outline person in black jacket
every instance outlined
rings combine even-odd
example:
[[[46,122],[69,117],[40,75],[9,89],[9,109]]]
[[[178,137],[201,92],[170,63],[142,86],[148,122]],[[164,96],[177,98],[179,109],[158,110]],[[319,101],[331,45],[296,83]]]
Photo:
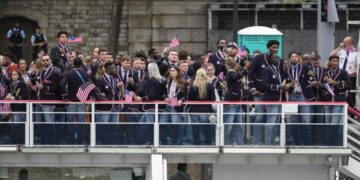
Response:
[[[268,52],[260,54],[252,61],[251,62],[248,71],[248,83],[250,90],[252,97],[253,95],[254,101],[263,101],[264,95],[264,89],[263,85],[265,84],[262,79],[263,72],[265,68],[269,65],[268,58],[269,60],[269,54],[273,53],[277,53],[279,45],[279,42],[276,40],[271,40],[267,42],[267,46]],[[260,104],[256,105],[255,106],[255,113],[259,113],[260,114],[256,114],[255,121],[255,123],[262,123],[266,122],[266,117],[263,113],[265,112],[265,106]],[[262,126],[255,126],[254,129],[254,144],[262,144],[263,142],[262,138],[264,137],[263,131],[264,133],[264,131]]]
[[[119,88],[114,77],[116,70],[114,63],[110,62],[106,62],[104,65],[105,70],[105,74],[97,80],[96,84],[102,94],[104,100],[110,101],[114,101],[119,100]],[[120,109],[117,104],[96,104],[95,109],[98,114],[96,114],[96,122],[108,123],[110,122],[115,123],[119,123],[119,115],[118,113]],[[99,128],[97,135],[97,139],[99,139],[101,144],[113,144],[117,142],[119,133],[118,128],[119,124],[99,124],[98,127]]]
[[[192,125],[194,144],[197,145],[210,145],[214,144],[215,139],[214,137],[215,127],[212,123],[209,118],[211,113],[215,113],[214,112],[210,104],[193,105],[189,105],[189,111],[190,115],[191,123],[203,123],[206,125],[200,124],[202,125],[196,124]],[[205,70],[201,68],[197,70],[194,82],[189,88],[188,99],[190,101],[215,101],[215,92],[214,87],[209,81]],[[202,135],[204,138],[204,140],[201,139]]]
[[[156,63],[150,63],[148,66],[148,74],[140,85],[139,88],[138,93],[134,100],[138,102],[142,101],[143,102],[160,101],[164,100],[164,96],[166,89],[165,85],[166,83],[165,79],[160,75],[159,69]],[[151,130],[153,129],[153,124],[140,124],[139,133],[136,141],[140,144],[144,144],[148,145],[153,144],[153,134]],[[151,104],[146,104],[142,107],[145,112],[140,120],[140,123],[153,123],[155,120],[155,113],[159,113],[155,111],[155,105]]]
[[[347,102],[347,90],[351,87],[350,82],[347,71],[343,70],[344,69],[339,69],[339,57],[335,55],[329,57],[329,62],[330,68],[325,74],[326,77],[323,79],[329,84],[329,88],[327,92],[328,96],[331,97],[331,101],[336,102]],[[326,123],[331,124],[326,127],[326,145],[339,146],[343,146],[343,126],[345,118],[347,118],[342,115],[338,115],[344,112],[344,105],[330,105],[325,107],[325,113],[331,115],[326,115],[325,120]],[[335,112],[337,115],[333,115]]]
[[[22,78],[22,77],[19,70],[13,70],[11,74],[11,80],[12,82],[10,86],[8,95],[6,96],[6,100],[27,100],[29,96],[28,89],[26,84]],[[25,122],[26,120],[26,103],[13,103],[9,106],[11,106],[11,111],[13,112],[12,119],[13,122]],[[12,143],[15,144],[24,144],[25,141],[24,136],[25,131],[24,126],[24,124],[15,124],[11,126]]]
[[[68,105],[67,110],[68,114],[67,115],[67,122],[78,122],[83,123],[85,122],[86,104],[79,103],[80,101],[77,96],[77,93],[80,86],[90,80],[89,76],[85,70],[81,68],[82,62],[80,58],[75,58],[74,63],[74,69],[65,74],[60,84],[60,88],[63,100],[68,101],[75,102]],[[89,139],[84,139],[85,133],[85,124],[72,124],[68,126],[69,136],[69,143],[76,143],[74,142],[83,143],[89,143]],[[87,98],[87,101],[90,97],[90,94]],[[76,112],[78,114],[72,114]]]
[[[234,145],[235,142],[238,145],[244,144],[245,130],[243,125],[234,125],[231,123],[243,123],[242,114],[237,114],[242,112],[242,105],[226,104],[224,106],[224,113],[230,113],[225,115],[223,120],[225,125],[224,136],[224,141],[225,145]],[[235,62],[233,58],[228,57],[226,61],[226,66],[228,70],[226,78],[227,86],[228,87],[224,98],[225,101],[231,101],[238,102],[242,100],[241,79],[243,75],[242,69],[240,65]]]
[[[263,100],[268,101],[281,102],[283,99],[283,93],[286,87],[283,83],[284,78],[280,67],[279,66],[279,56],[275,53],[271,53],[269,56],[269,65],[264,69],[262,79],[264,89],[264,96]],[[274,125],[274,123],[280,123],[280,115],[278,114],[281,110],[281,105],[273,104],[275,105],[268,105],[265,107],[267,115],[266,122],[270,124],[265,126],[265,145],[275,145],[275,140],[278,135],[275,133],[279,132],[280,125]]]
[[[169,67],[169,75],[167,80],[166,89],[166,94],[164,94],[165,100],[167,104],[164,110],[164,113],[160,115],[160,123],[184,123],[184,116],[180,114],[177,114],[177,112],[184,112],[183,102],[185,101],[186,95],[186,89],[185,83],[180,74],[180,69],[176,67]],[[161,143],[167,145],[181,145],[184,134],[184,125],[180,124],[174,125],[162,124],[164,125],[160,125],[160,135]]]
[[[52,65],[52,61],[48,54],[41,57],[41,62],[43,67],[41,71],[37,75],[35,79],[35,83],[37,98],[39,100],[59,100],[60,94],[60,82],[62,78],[61,69],[57,68]],[[55,129],[54,124],[42,124],[43,128],[37,128],[38,132],[35,128],[35,137],[39,132],[42,142],[43,143],[48,144],[52,144],[59,138],[55,138]],[[45,122],[55,122],[55,117],[54,112],[55,108],[55,104],[40,104],[41,109],[43,113]],[[58,125],[56,129],[62,129],[62,125]],[[37,122],[41,122],[40,118],[39,120],[34,120]],[[60,133],[61,131],[57,131]],[[62,134],[57,134],[60,135]]]

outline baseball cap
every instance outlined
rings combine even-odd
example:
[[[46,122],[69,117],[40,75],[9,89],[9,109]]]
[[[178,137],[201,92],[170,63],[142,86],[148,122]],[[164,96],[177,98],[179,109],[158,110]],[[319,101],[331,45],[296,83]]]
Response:
[[[233,47],[237,48],[237,44],[234,42],[229,42],[227,47]]]

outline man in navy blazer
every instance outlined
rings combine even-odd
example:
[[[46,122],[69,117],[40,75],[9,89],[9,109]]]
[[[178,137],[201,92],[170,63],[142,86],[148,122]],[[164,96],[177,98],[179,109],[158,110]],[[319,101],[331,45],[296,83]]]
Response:
[[[300,64],[298,61],[298,53],[293,51],[289,53],[290,65],[285,74],[286,76],[287,83],[289,83],[291,88],[289,90],[289,101],[303,102],[310,101],[314,101],[315,97],[311,88],[309,79],[311,74],[309,71],[308,66]],[[303,125],[297,124],[293,125],[291,124],[286,127],[287,133],[287,137],[286,137],[288,145],[311,145],[311,125]],[[303,115],[291,115],[290,119],[290,123],[310,123],[310,105],[298,105],[298,113]]]
[[[334,55],[329,57],[329,63],[330,67],[325,75],[325,81],[331,86],[327,90],[329,97],[332,97],[332,101],[339,102],[347,102],[347,91],[350,86],[350,82],[348,74],[345,70],[339,68],[339,56]],[[333,113],[343,113],[344,109],[343,105],[330,105],[325,107],[325,113],[330,115],[325,116],[325,123],[330,124],[326,129],[326,145],[337,146],[343,146],[343,126],[345,118],[347,118],[342,115],[333,115]]]
[[[278,52],[279,42],[276,40],[272,40],[268,41],[267,46],[268,52],[260,54],[261,55],[256,56],[255,60],[251,61],[248,71],[248,75],[249,87],[251,93],[254,98],[254,101],[263,101],[264,94],[264,90],[263,81],[262,77],[264,69],[269,65],[268,58],[269,54]],[[264,142],[263,139],[264,135],[263,133],[264,131],[263,126],[254,126],[254,144],[261,144]],[[255,118],[255,122],[253,123],[265,123],[266,121],[266,117],[262,114],[257,114]],[[265,106],[261,105],[255,105],[255,113],[264,113],[265,111]]]
[[[285,85],[282,83],[284,78],[283,75],[282,70],[279,65],[279,56],[275,53],[271,53],[269,56],[269,66],[263,69],[263,74],[262,78],[264,95],[263,101],[274,101],[280,103],[283,99],[283,93],[285,89]],[[280,123],[280,115],[275,113],[280,113],[281,105],[266,105],[265,109],[267,114],[268,113],[266,118],[266,122],[271,124],[265,126],[265,145],[274,145],[276,144],[275,140],[277,135],[276,132],[280,132],[279,131],[280,124],[276,125],[272,123]]]

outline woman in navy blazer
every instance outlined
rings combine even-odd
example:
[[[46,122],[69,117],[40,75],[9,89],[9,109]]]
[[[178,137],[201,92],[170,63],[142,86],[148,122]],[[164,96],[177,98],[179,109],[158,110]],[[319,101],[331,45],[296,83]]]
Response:
[[[166,92],[164,95],[164,99],[166,103],[167,103],[163,114],[160,114],[160,123],[184,123],[184,116],[181,114],[175,114],[178,112],[182,113],[184,110],[183,102],[185,101],[186,93],[186,85],[181,75],[180,69],[177,67],[170,67],[168,71],[169,76],[168,77],[166,85]],[[164,124],[160,126],[160,139],[162,144],[170,145],[173,144],[177,145],[181,144],[184,132],[183,125],[180,124],[176,125],[172,125]]]
[[[192,125],[194,144],[197,145],[210,145],[214,144],[215,137],[214,139],[215,126],[211,125],[209,119],[209,114],[214,112],[210,104],[202,105],[189,105],[190,118],[192,123],[206,123],[209,125],[204,125],[194,124]],[[214,87],[209,81],[205,70],[201,68],[197,70],[195,80],[192,86],[189,87],[189,91],[188,98],[189,101],[215,101],[215,94]],[[202,136],[204,137],[204,141],[199,138]],[[201,136],[200,132],[204,133]]]
[[[8,95],[6,96],[6,100],[27,100],[29,95],[27,86],[23,79],[19,70],[13,70],[11,74],[11,84],[9,88]],[[25,122],[26,120],[26,103],[13,103],[9,106],[11,107],[11,111],[15,113],[12,116],[12,121],[15,122]],[[13,124],[12,126],[11,124],[12,138],[12,144],[24,144],[25,139],[24,138],[24,124]]]

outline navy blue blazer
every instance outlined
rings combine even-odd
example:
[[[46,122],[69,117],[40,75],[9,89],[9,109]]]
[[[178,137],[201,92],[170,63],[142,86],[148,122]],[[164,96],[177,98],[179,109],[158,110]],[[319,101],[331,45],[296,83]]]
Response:
[[[189,101],[215,101],[215,94],[214,87],[212,84],[208,83],[207,85],[206,94],[204,98],[200,99],[199,97],[199,93],[198,88],[193,85],[189,87],[188,98]],[[213,112],[212,106],[208,104],[206,105],[189,105],[189,112]]]
[[[226,77],[227,86],[227,90],[225,95],[224,98],[225,101],[240,101],[242,98],[241,82],[240,78],[242,77],[241,73],[237,72],[236,72],[233,70],[229,70]]]
[[[316,68],[312,67],[314,66],[309,66],[309,70],[315,72],[315,76],[311,77],[309,77],[310,82],[318,82],[322,84],[318,87],[312,87],[312,90],[314,95],[316,99],[316,101],[328,101],[328,100],[324,95],[325,91],[326,91],[323,86],[324,80],[326,69],[320,66],[318,67],[319,71],[319,73],[320,74],[316,75]]]
[[[116,80],[114,77],[112,81],[104,75],[104,76],[96,81],[96,85],[100,91],[100,92],[105,94],[105,100],[119,100],[119,89],[116,82]],[[95,106],[95,110],[100,111],[111,111],[113,107],[114,108],[118,109],[118,106],[113,104],[96,104]]]
[[[15,100],[27,100],[29,96],[28,89],[26,83],[23,81],[19,81],[15,82],[12,82],[10,86],[9,87],[9,93],[13,96]],[[13,103],[9,106],[11,107],[11,111],[16,112],[26,112],[26,104],[24,103]]]
[[[63,99],[68,99],[71,101],[76,102],[80,102],[76,95],[79,87],[85,82],[89,81],[91,79],[90,78],[86,71],[80,68],[75,68],[65,74],[60,84],[60,88]],[[91,95],[89,95],[88,100],[90,96]],[[78,74],[79,72],[80,76]],[[81,75],[81,79],[80,77]]]
[[[280,86],[282,83],[284,79],[281,69],[277,68],[277,70],[271,65],[269,66],[264,68],[261,82],[263,83],[264,96],[263,100],[266,101],[282,101],[283,99],[283,92],[284,91],[280,90]]]
[[[286,71],[288,71],[285,73],[287,82],[289,82],[293,81],[297,79],[299,83],[301,90],[301,92],[305,99],[309,101],[314,101],[315,99],[315,97],[312,89],[310,86],[310,77],[309,74],[308,76],[309,70],[308,66],[300,64],[297,64],[295,68],[296,73],[295,76],[293,76],[292,69],[291,65]],[[290,93],[292,93],[291,91]]]
[[[52,66],[47,70],[43,70],[37,74],[36,79],[38,83],[42,84],[43,88],[39,90],[39,94],[38,99],[41,100],[59,100],[61,96],[60,87],[60,83],[62,78],[62,74],[60,69],[56,67]]]
[[[118,79],[119,82],[123,82],[125,85],[125,89],[129,90],[130,91],[135,91],[136,87],[136,83],[135,79],[134,79],[134,83],[133,84],[129,83],[128,82],[128,78],[131,77],[134,78],[134,71],[130,69],[128,71],[128,77],[127,79],[125,79],[123,78],[124,74],[123,76],[121,69],[121,66],[119,66],[116,72],[115,78]]]
[[[248,75],[249,87],[251,91],[255,89],[261,92],[264,92],[265,90],[265,89],[262,76],[263,76],[263,72],[265,69],[269,64],[267,60],[267,53],[263,53],[259,55],[252,61],[251,62],[248,71]]]
[[[333,91],[335,95],[333,100],[339,102],[346,102],[347,100],[347,91],[351,85],[349,80],[347,71],[346,71],[342,69],[336,69],[334,75],[331,70],[327,70],[326,72],[326,76],[339,83],[339,85],[330,85],[330,86]],[[328,90],[328,99],[330,99],[331,95],[329,92]]]
[[[225,64],[226,60],[223,58],[222,57],[218,51],[215,51],[217,52],[209,56],[209,58],[208,62],[214,65],[215,67],[215,75],[218,76],[220,72],[223,72],[225,76],[227,70],[225,66]]]
[[[186,92],[187,88],[185,83],[184,86],[182,90],[178,87],[177,87],[175,91],[177,100],[182,100],[184,102],[186,100],[186,96],[187,96]],[[166,94],[162,95],[165,96],[162,98],[168,98],[168,96],[170,92],[170,88],[172,81],[173,80],[168,80],[166,84]],[[184,110],[184,105],[180,106],[175,106],[175,110],[178,112],[183,112]]]
[[[164,98],[163,94],[167,93],[166,92],[166,82],[165,80],[161,81],[153,77],[150,77],[150,79],[147,75],[141,85],[140,84],[141,90],[139,90],[138,95],[139,96],[141,97],[143,102],[154,101],[160,101],[164,100]],[[153,110],[155,109],[155,105],[150,104],[146,104],[143,106],[143,110]]]

